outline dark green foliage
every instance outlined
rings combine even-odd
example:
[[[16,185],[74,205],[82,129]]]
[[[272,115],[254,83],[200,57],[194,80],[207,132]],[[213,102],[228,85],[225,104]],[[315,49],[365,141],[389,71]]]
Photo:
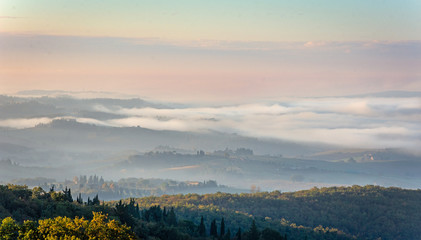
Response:
[[[236,236],[236,240],[241,240],[242,239],[242,235],[241,228],[239,228],[237,232],[235,238]]]
[[[226,233],[227,234],[223,234],[225,235],[221,238],[224,240],[230,240],[231,238],[231,232],[229,228]]]
[[[71,193],[71,189],[66,186],[65,190],[61,191],[63,192],[63,199],[64,201],[73,202],[73,198]]]
[[[173,226],[177,225],[177,221],[176,216],[174,211],[174,207],[171,207],[171,208],[166,218],[166,222],[171,226]]]
[[[158,222],[163,221],[163,211],[162,211],[160,206],[159,205],[157,206],[153,206],[148,209],[144,209],[142,213],[142,216],[145,221],[152,222]]]
[[[88,196],[88,200],[87,205],[100,205],[100,203],[99,198],[97,193],[96,195],[91,201],[89,197]]]
[[[92,203],[94,205],[99,205],[100,203],[99,199],[98,194],[93,198]]]
[[[199,227],[198,225],[198,230],[199,236],[204,237],[206,236],[206,230],[204,222],[204,219],[202,215],[200,222]]]
[[[77,197],[77,198],[76,202],[80,204],[83,204],[83,201],[81,193],[79,193]]]
[[[283,239],[280,233],[279,232],[269,228],[265,228],[261,233],[261,239],[264,240],[281,240]]]
[[[198,226],[193,223],[192,221],[188,220],[180,220],[177,224],[177,225],[181,232],[183,232],[191,236],[198,236]]]
[[[421,226],[421,190],[409,190],[397,188],[387,188],[376,186],[354,186],[348,187],[315,188],[308,190],[289,193],[271,192],[263,192],[252,194],[233,194],[221,193],[200,195],[194,194],[142,198],[136,200],[141,207],[148,207],[151,203],[169,207],[174,206],[179,217],[186,219],[194,219],[197,225],[202,214],[207,222],[224,215],[225,224],[231,227],[246,229],[250,227],[250,219],[255,219],[257,225],[263,229],[268,227],[280,232],[283,237],[286,233],[289,239],[303,239],[307,236],[309,240],[325,237],[332,239],[375,239],[380,238],[384,240],[391,239],[421,239],[421,229],[414,226]]]
[[[87,204],[81,204],[81,195],[72,203],[67,196],[71,189],[56,192],[52,188],[48,193],[40,188],[28,189],[24,186],[10,185],[0,187],[0,220],[4,221],[0,230],[0,239],[9,236],[14,240],[18,231],[28,232],[38,226],[34,220],[53,218],[57,216],[93,218],[92,212],[102,212],[130,227],[137,237],[144,239],[231,239],[230,227],[239,230],[233,239],[277,239],[284,240],[309,239],[378,239],[421,239],[421,230],[417,227],[421,225],[421,190],[404,190],[396,188],[383,188],[374,186],[341,188],[325,188],[282,194],[278,192],[234,195],[221,193],[202,195],[180,195],[138,199],[129,199],[105,206],[99,204],[99,199],[89,200]],[[205,222],[211,222],[210,232],[212,238],[206,238]],[[341,226],[355,236],[341,232],[336,226]],[[219,235],[216,219],[221,219]],[[295,224],[284,219],[295,219]],[[242,233],[241,228],[250,229]],[[153,205],[148,206],[147,201],[151,201]],[[359,229],[355,233],[349,229]],[[196,204],[200,204],[200,208],[195,208]],[[228,231],[224,234],[226,227]]]
[[[248,234],[248,239],[251,240],[259,240],[260,234],[258,230],[256,225],[255,220],[253,220],[249,231]]]
[[[179,240],[195,239],[199,237],[197,232],[198,226],[191,221],[182,220],[178,222],[174,207],[167,211],[162,211],[159,205],[143,210],[144,216],[140,216],[139,206],[135,203],[134,199],[129,199],[129,203],[119,202],[114,207],[108,206],[102,206],[95,204],[90,199],[90,204],[81,204],[77,202],[70,202],[65,197],[52,199],[51,195],[57,194],[53,189],[48,194],[38,188],[33,192],[25,187],[12,185],[8,186],[0,186],[0,210],[1,214],[0,221],[0,239],[17,239],[19,234],[19,239],[44,239],[41,231],[55,232],[51,239],[56,239],[63,238],[64,234],[68,237],[80,237],[81,231],[87,234],[94,234],[87,229],[85,225],[79,228],[71,224],[88,224],[87,220],[82,220],[74,217],[82,217],[89,220],[95,217],[94,211],[106,213],[97,215],[97,220],[108,217],[111,219],[115,219],[132,229],[126,227],[122,227],[130,232],[120,232],[115,234],[123,233],[132,236],[134,232],[139,238],[146,239]],[[119,239],[111,236],[119,236],[108,231],[106,238],[98,237],[101,239]],[[104,227],[112,228],[118,227],[118,223],[111,223]],[[70,189],[58,193],[58,196],[66,196]],[[70,229],[64,233],[59,225]],[[36,221],[22,221],[25,219],[40,220],[40,222]],[[18,222],[9,216],[18,216]],[[163,212],[165,212],[166,217],[164,222]],[[148,217],[149,221],[141,220]],[[130,238],[120,238],[123,239],[132,239]],[[102,229],[103,227],[97,226]]]
[[[20,186],[12,185],[4,186],[0,185],[0,218],[13,217],[16,221],[21,222],[24,220],[37,220],[43,218],[53,218],[59,216],[66,216],[72,218],[76,216],[84,216],[88,218],[92,217],[92,212],[95,211],[99,212],[110,213],[112,209],[97,205],[95,206],[86,206],[68,201],[71,199],[66,194],[70,193],[70,189],[67,189],[63,192],[55,192],[53,187],[50,192],[46,192],[41,188],[38,187],[33,190],[27,189],[27,186]]]
[[[139,218],[139,213],[134,212],[135,210],[134,204],[132,201],[128,204],[123,204],[121,200],[120,200],[118,204],[115,207],[115,212],[116,214],[119,218],[121,222],[129,226],[134,227],[135,223],[135,216],[138,216]]]
[[[223,217],[221,221],[220,232],[220,237],[222,238],[225,234],[225,222]]]
[[[218,236],[217,229],[216,221],[215,219],[211,222],[210,229],[210,236],[214,237],[215,238],[219,237]]]

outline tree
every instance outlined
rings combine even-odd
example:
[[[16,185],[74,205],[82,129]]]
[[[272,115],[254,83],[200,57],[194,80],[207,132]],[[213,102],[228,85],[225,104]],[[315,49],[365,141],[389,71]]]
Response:
[[[22,200],[25,200],[30,198],[32,194],[31,190],[28,189],[26,185],[22,186],[20,185],[8,184],[7,187],[10,191],[11,190],[16,197]]]
[[[32,191],[32,199],[38,199],[45,198],[47,195],[45,191],[40,187],[34,187]]]
[[[199,236],[204,237],[206,236],[206,230],[204,222],[204,219],[202,215],[200,224],[198,228],[198,230]]]
[[[231,233],[230,229],[228,229],[226,234],[224,235],[223,240],[230,240],[231,238]]]
[[[255,221],[254,219],[252,222],[252,224],[249,231],[249,236],[250,240],[257,240],[259,239],[259,235],[260,235],[257,228]]]
[[[174,226],[178,224],[177,223],[176,216],[174,211],[174,207],[172,207],[167,215],[167,222],[170,226]]]
[[[97,193],[96,195],[92,200],[92,205],[100,205],[100,203],[99,198]]]
[[[83,204],[83,201],[81,193],[80,192],[78,196],[77,197],[77,201],[76,199],[77,203],[82,204]]]
[[[163,219],[165,223],[167,220],[168,213],[165,206],[164,207],[162,211]]]
[[[105,182],[102,176],[101,176],[99,181],[99,185],[101,185],[102,186]]]
[[[237,240],[241,240],[242,238],[241,239],[242,233],[241,232],[241,228],[239,228],[237,232],[236,237]]]
[[[133,216],[135,209],[134,203],[131,198],[131,200],[130,203],[128,205],[124,203],[122,203],[121,199],[119,202],[115,207],[116,214],[119,218],[121,222],[128,225],[133,227],[135,223],[135,220]]]
[[[223,217],[221,221],[220,232],[220,237],[222,238],[225,234],[225,222]]]
[[[60,202],[65,201],[65,195],[61,192],[57,192],[53,191],[49,193],[52,200],[53,199],[55,201]]]
[[[163,212],[158,204],[157,206],[153,206],[151,207],[147,210],[143,210],[142,216],[144,220],[148,221],[157,222],[163,221]]]
[[[3,219],[2,223],[0,227],[0,239],[8,240],[17,239],[19,232],[19,227],[15,221],[10,217],[6,217],[8,218]]]
[[[283,238],[279,232],[269,228],[265,228],[262,232],[261,235],[261,239],[264,240],[279,240]]]
[[[87,220],[77,221],[82,225],[76,226],[73,220],[67,217],[58,217],[51,219],[39,220],[39,225],[37,229],[40,236],[45,239],[69,239],[73,236],[80,237],[84,235],[84,230],[87,225]]]
[[[19,238],[17,239],[30,240],[37,240],[42,238],[42,235],[41,237],[37,228],[38,226],[37,222],[27,220],[25,221],[24,221],[19,231]]]
[[[210,236],[212,236],[216,238],[218,237],[217,228],[216,221],[215,219],[211,222],[210,231]]]
[[[134,240],[135,238],[134,234],[130,231],[130,227],[128,227],[119,223],[118,221],[114,220],[109,220],[106,224],[106,228],[104,234],[106,234],[107,238],[103,238],[103,239],[110,240]],[[95,239],[94,236],[90,236],[90,239]]]
[[[63,196],[64,200],[69,202],[73,202],[72,194],[71,193],[71,189],[66,187],[64,191],[63,189]]]

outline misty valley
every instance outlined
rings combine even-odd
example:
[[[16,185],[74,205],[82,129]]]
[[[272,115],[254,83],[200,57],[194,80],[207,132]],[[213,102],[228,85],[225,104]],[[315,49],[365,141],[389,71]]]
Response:
[[[59,216],[70,217],[65,221],[78,221],[76,217],[86,217],[86,226],[101,218],[105,227],[117,218],[122,225],[114,226],[127,234],[124,239],[201,239],[208,237],[223,239],[258,239],[256,233],[262,239],[379,239],[409,239],[413,236],[421,236],[420,232],[408,226],[400,226],[401,214],[411,208],[419,209],[419,195],[421,159],[414,148],[376,148],[376,143],[365,148],[350,147],[335,141],[291,140],[269,136],[254,137],[234,126],[226,131],[215,131],[212,126],[221,122],[224,107],[232,110],[233,106],[212,107],[215,114],[201,114],[202,109],[169,103],[157,103],[136,99],[96,98],[77,98],[61,93],[57,96],[0,96],[0,168],[1,198],[0,217],[15,222],[16,228],[24,229],[19,222],[25,220],[49,219],[59,224]],[[282,116],[289,113],[277,113],[279,106],[294,105],[290,102],[271,106],[269,110],[251,110],[251,115],[232,116],[233,121],[242,124],[254,114]],[[387,219],[375,213],[375,209],[385,209],[385,201],[393,201],[397,211],[390,212]],[[215,230],[222,217],[231,231],[226,237],[226,230]],[[32,224],[33,232],[39,232],[44,221]],[[401,202],[398,194],[407,194],[411,200]],[[421,223],[418,216],[406,215],[414,222]],[[359,121],[368,121],[366,116],[352,116]],[[81,239],[88,239],[89,232],[80,232]],[[344,213],[351,221],[338,221]],[[257,126],[255,131],[263,131],[265,126]],[[202,224],[210,224],[204,234]],[[34,91],[21,94],[47,94]],[[354,220],[366,227],[351,224]],[[350,212],[339,211],[345,206]],[[108,214],[109,219],[103,216],[99,212]],[[395,230],[385,230],[385,225]],[[361,213],[368,218],[363,221]],[[115,230],[107,229],[106,234]],[[245,111],[243,106],[237,111]],[[392,98],[398,98],[394,92]]]
[[[420,166],[419,156],[405,149],[351,148],[338,144],[318,143],[316,138],[309,141],[294,141],[264,137],[251,137],[244,135],[203,129],[199,130],[171,130],[174,118],[180,118],[176,112],[187,113],[188,106],[172,106],[173,104],[160,104],[137,99],[120,99],[104,98],[82,99],[64,95],[53,97],[20,97],[0,96],[0,127],[1,181],[5,182],[25,178],[49,177],[61,182],[82,175],[96,175],[108,180],[118,181],[123,178],[156,178],[183,181],[204,181],[213,180],[223,185],[249,191],[253,185],[264,191],[278,190],[283,191],[293,191],[317,186],[378,184],[384,186],[395,186],[407,188],[417,188],[420,184],[420,176],[417,170]],[[130,111],[135,111],[140,123],[133,126],[112,126],[104,125],[109,121],[118,119],[128,121],[134,117]],[[166,129],[150,129],[143,127],[141,123],[151,121],[151,118],[163,125],[172,125]],[[193,124],[197,121],[220,121],[218,112],[213,120],[204,120],[196,115],[188,124]],[[151,112],[151,108],[158,110],[148,119],[142,112]],[[24,94],[37,94],[37,91]],[[117,113],[110,113],[111,108]],[[165,109],[164,113],[157,111]]]

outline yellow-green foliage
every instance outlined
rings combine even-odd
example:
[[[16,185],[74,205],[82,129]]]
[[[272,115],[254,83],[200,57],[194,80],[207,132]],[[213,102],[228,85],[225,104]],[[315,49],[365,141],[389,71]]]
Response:
[[[3,240],[16,239],[16,238],[18,234],[19,228],[15,221],[10,217],[6,217],[8,218],[3,219],[2,223],[0,227],[0,239]]]
[[[126,240],[135,239],[135,237],[128,226],[119,223],[118,221],[108,219],[108,215],[100,213],[93,212],[93,220],[87,220],[83,218],[77,218],[59,217],[39,220],[38,223],[31,221],[26,221],[21,225],[17,224],[13,219],[9,217],[4,219],[0,227],[0,239],[3,240],[15,239],[30,240],[40,239],[87,240]]]

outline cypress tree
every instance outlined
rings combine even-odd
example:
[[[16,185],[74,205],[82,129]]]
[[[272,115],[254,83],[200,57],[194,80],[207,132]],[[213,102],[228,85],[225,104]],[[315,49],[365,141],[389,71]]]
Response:
[[[255,220],[253,220],[251,227],[249,231],[250,237],[251,240],[258,240],[259,238],[259,233],[257,227],[255,223]]]
[[[225,234],[225,224],[224,219],[223,217],[221,221],[220,232],[220,237],[222,238]]]
[[[136,213],[135,217],[139,219],[141,218],[139,206],[137,203],[135,209]]]
[[[172,207],[168,213],[167,216],[167,223],[172,226],[178,225],[177,224],[176,216],[174,211],[174,207]]]
[[[77,203],[82,204],[83,204],[83,201],[81,193],[79,193],[79,195],[77,197]]]
[[[63,189],[64,200],[69,202],[73,202],[72,194],[71,193],[71,189],[66,187],[64,191]]]
[[[167,222],[167,219],[168,213],[165,206],[164,206],[162,215],[164,222]]]
[[[99,198],[97,193],[96,195],[92,200],[92,205],[100,205],[100,203]]]
[[[211,222],[210,231],[210,235],[214,237],[218,237],[217,230],[216,221],[215,219]]]
[[[226,234],[224,235],[223,239],[226,240],[230,240],[231,238],[231,233],[230,229],[228,229]]]
[[[241,240],[241,237],[242,233],[241,232],[241,228],[239,228],[236,235],[237,240]]]
[[[200,224],[198,228],[199,236],[204,237],[206,236],[206,228],[205,228],[203,216],[202,215]]]

